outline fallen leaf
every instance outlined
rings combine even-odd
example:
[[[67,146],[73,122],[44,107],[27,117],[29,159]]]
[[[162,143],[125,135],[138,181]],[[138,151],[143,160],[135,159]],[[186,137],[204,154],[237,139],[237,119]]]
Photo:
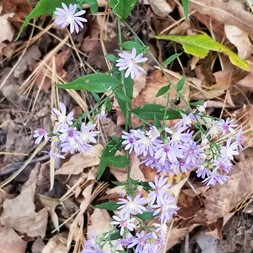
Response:
[[[253,49],[247,33],[235,26],[231,25],[225,25],[225,33],[230,42],[235,45],[238,51],[238,54],[241,58],[246,59],[251,55]]]
[[[0,38],[0,43],[1,43],[6,40],[11,41],[14,35],[14,32],[8,20],[8,18],[14,15],[14,13],[10,13],[0,16],[0,25],[1,29]]]
[[[38,212],[35,212],[34,196],[36,188],[38,177],[38,173],[40,165],[38,163],[33,170],[32,170],[28,180],[24,185],[20,194],[16,198],[12,199],[6,199],[3,204],[3,211],[1,217],[1,224],[6,227],[12,228],[20,232],[20,233],[24,233],[31,237],[41,236],[43,239],[45,236],[47,225],[48,214],[46,209],[43,209]]]
[[[233,25],[244,31],[252,37],[253,37],[253,29],[252,31],[253,18],[252,14],[244,9],[244,5],[243,1],[233,0],[226,1],[222,0],[204,0],[200,1],[196,0],[189,0],[190,6],[190,12],[196,10],[202,14],[206,14],[217,20],[222,23],[229,25]]]
[[[109,231],[113,228],[113,225],[110,224],[111,220],[111,218],[109,214],[106,210],[102,209],[94,209],[94,211],[90,217],[90,218],[88,222],[87,233],[87,239],[93,239],[95,235],[100,235]],[[111,253],[111,248],[109,244],[110,243],[106,243],[103,249],[105,253]]]
[[[68,162],[64,163],[61,167],[60,169],[55,172],[55,175],[63,174],[64,175],[77,175],[81,173],[82,173],[85,168],[92,167],[98,165],[100,162],[100,157],[102,153],[103,147],[101,144],[94,145],[91,149],[84,153],[79,153],[72,156],[71,157]]]
[[[0,245],[1,245],[0,249],[0,253],[24,253],[26,252],[27,242],[23,241],[17,233],[11,228],[0,226]]]
[[[216,184],[216,185],[206,192],[204,196],[206,197],[205,202],[205,212],[208,223],[215,223],[218,219],[223,217],[229,213],[247,196],[253,193],[253,183],[252,185],[253,177],[253,158],[250,158],[238,163],[234,166],[229,178],[225,185]]]
[[[154,1],[150,1],[150,5],[155,14],[160,17],[165,17],[173,11],[173,7],[175,7],[175,5],[171,5],[165,0],[158,0]]]
[[[65,253],[69,252],[67,250],[66,244],[63,242],[66,242],[66,233],[55,234],[52,238],[50,238],[47,244],[42,251],[42,253]]]

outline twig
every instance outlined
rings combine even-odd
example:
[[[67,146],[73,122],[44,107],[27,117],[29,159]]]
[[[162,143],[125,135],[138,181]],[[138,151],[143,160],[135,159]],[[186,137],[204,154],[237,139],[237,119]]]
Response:
[[[20,166],[21,166],[26,162],[16,162],[18,163],[14,163],[8,164],[0,169],[0,176],[3,176],[14,172],[18,170]],[[48,155],[45,155],[41,157],[32,159],[28,164],[33,164],[38,162],[42,162],[48,160],[50,157],[50,155],[46,154]]]

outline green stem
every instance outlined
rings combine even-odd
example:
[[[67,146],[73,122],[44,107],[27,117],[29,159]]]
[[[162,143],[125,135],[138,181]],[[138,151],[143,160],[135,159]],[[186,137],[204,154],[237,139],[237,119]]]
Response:
[[[126,118],[125,129],[127,133],[131,127],[131,103],[130,105],[127,101],[126,104]],[[119,48],[121,52],[123,50],[122,45],[122,36],[121,25],[121,21],[122,20],[118,19],[118,34]],[[129,194],[131,190],[131,184],[130,169],[130,165],[128,165],[127,170],[127,183],[128,181],[127,190]],[[125,83],[124,71],[121,71],[121,82],[123,86],[123,90],[125,95],[127,96],[126,88]],[[129,153],[130,152],[126,151],[126,156],[129,160]]]

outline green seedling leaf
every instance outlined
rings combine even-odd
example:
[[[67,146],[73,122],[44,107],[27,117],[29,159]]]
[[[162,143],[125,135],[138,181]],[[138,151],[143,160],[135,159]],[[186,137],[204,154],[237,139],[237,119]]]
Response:
[[[99,73],[95,74],[92,74],[84,76],[81,77],[67,84],[60,84],[56,85],[58,88],[67,89],[82,90],[90,92],[101,93],[109,91],[111,89],[115,89],[120,83],[120,81],[114,77],[108,75],[106,74]]]
[[[123,19],[126,19],[129,15],[133,9],[137,1],[138,0],[109,0],[109,5],[110,7],[117,16]]]
[[[170,108],[167,109],[166,114],[165,111],[165,107],[161,105],[157,104],[147,104],[141,107],[138,107],[132,110],[133,113],[144,120],[154,120],[154,116],[156,116],[158,120],[163,120],[164,118],[164,117],[169,120],[170,119],[177,119],[181,118],[181,116],[180,112]]]
[[[186,77],[184,76],[178,81],[176,89],[178,93],[179,92],[182,90],[186,80]]]
[[[189,9],[189,0],[181,0],[182,2],[183,7],[184,11],[184,15],[186,19],[188,19]]]
[[[92,207],[100,209],[104,209],[108,210],[113,211],[117,210],[120,205],[121,204],[117,204],[116,202],[107,202],[100,204],[99,204]]]
[[[168,58],[162,63],[162,66],[164,66],[168,65],[181,55],[183,53],[176,53],[172,55]]]
[[[229,58],[232,64],[244,70],[249,71],[249,66],[247,62],[229,49],[216,41],[207,35],[205,34],[200,34],[196,35],[187,36],[175,35],[163,35],[155,36],[155,38],[165,40],[171,40],[181,44],[183,47],[186,53],[203,58],[207,56],[207,55],[210,50],[223,53],[227,55],[228,55]]]
[[[167,92],[168,92],[170,86],[168,85],[165,86],[160,88],[157,93],[156,96],[157,97],[158,97],[166,93]]]
[[[107,163],[112,165],[113,166],[117,168],[123,168],[129,165],[129,159],[125,156],[115,156],[113,157],[105,158],[105,161],[107,161]]]

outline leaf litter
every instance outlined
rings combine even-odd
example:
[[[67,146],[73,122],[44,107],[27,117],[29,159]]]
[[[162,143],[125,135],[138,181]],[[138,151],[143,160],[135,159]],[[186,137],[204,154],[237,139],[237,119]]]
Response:
[[[100,60],[105,52],[115,54],[115,39],[116,31],[115,24],[109,18],[105,23],[102,17],[96,17],[92,22],[92,26],[79,37],[75,35],[73,39],[78,42],[75,47],[63,31],[50,30],[42,23],[38,23],[41,34],[39,39],[28,29],[24,31],[26,35],[19,38],[18,44],[12,41],[22,23],[18,20],[25,17],[31,9],[31,5],[26,1],[4,1],[1,7],[0,25],[5,28],[0,35],[1,83],[0,125],[6,137],[1,143],[0,170],[13,162],[24,162],[32,151],[32,132],[40,126],[50,128],[50,108],[59,101],[65,101],[71,109],[76,108],[81,111],[84,106],[80,101],[80,97],[90,106],[94,101],[85,92],[68,94],[51,85],[64,79],[70,81],[84,73],[91,73],[96,68],[106,72],[109,66]],[[238,158],[230,178],[225,186],[204,187],[190,175],[181,175],[177,178],[170,179],[174,185],[172,189],[178,200],[178,204],[181,208],[173,224],[169,224],[168,252],[174,252],[180,248],[180,243],[189,252],[197,252],[196,248],[201,248],[203,253],[203,242],[208,240],[207,236],[219,237],[221,241],[215,241],[215,252],[228,252],[228,245],[232,244],[222,234],[236,239],[240,249],[246,251],[251,248],[253,235],[242,225],[245,220],[252,226],[252,211],[249,207],[246,219],[243,210],[251,205],[253,192],[252,185],[252,70],[248,72],[233,66],[225,55],[210,52],[204,60],[184,53],[163,69],[175,84],[181,79],[182,75],[186,75],[186,83],[183,88],[189,102],[204,99],[207,103],[208,112],[235,118],[238,124],[242,125],[245,151]],[[86,155],[77,154],[65,160],[55,172],[55,187],[50,191],[48,163],[32,165],[11,181],[1,190],[0,201],[1,205],[0,218],[0,253],[18,252],[40,252],[44,253],[67,252],[80,252],[85,235],[88,240],[95,231],[101,233],[110,229],[110,215],[107,211],[91,208],[105,199],[117,201],[123,187],[113,185],[111,181],[117,180],[123,183],[126,179],[126,170],[111,167],[106,170],[106,176],[101,180],[105,183],[96,182],[99,161],[104,143],[102,140]],[[141,13],[141,8],[145,8],[144,28],[139,32],[163,63],[172,53],[183,52],[180,43],[156,41],[147,38],[161,32],[165,36],[173,34],[190,35],[205,33],[246,60],[252,69],[252,38],[253,15],[242,1],[200,1],[190,0],[189,16],[190,21],[184,19],[181,5],[176,1],[140,1],[135,11]],[[165,104],[164,96],[156,97],[157,91],[168,83],[163,73],[155,69],[154,63],[150,60],[145,68],[149,72],[134,84],[133,106],[136,107],[151,103]],[[125,123],[118,106],[112,98],[114,113],[100,125],[107,141],[113,135],[119,135]],[[149,181],[154,179],[154,171],[142,165],[137,157],[131,157],[131,178]],[[244,245],[236,230],[238,224],[246,238]],[[136,16],[131,16],[128,21],[136,30]],[[171,99],[178,99],[172,88]],[[26,36],[32,36],[33,45],[28,41]],[[133,118],[133,125],[138,126],[138,119]],[[99,7],[104,8],[107,2],[101,2]],[[100,42],[99,33],[103,34],[103,43]],[[6,179],[9,174],[0,177],[1,181]],[[179,100],[180,105],[184,104]]]

